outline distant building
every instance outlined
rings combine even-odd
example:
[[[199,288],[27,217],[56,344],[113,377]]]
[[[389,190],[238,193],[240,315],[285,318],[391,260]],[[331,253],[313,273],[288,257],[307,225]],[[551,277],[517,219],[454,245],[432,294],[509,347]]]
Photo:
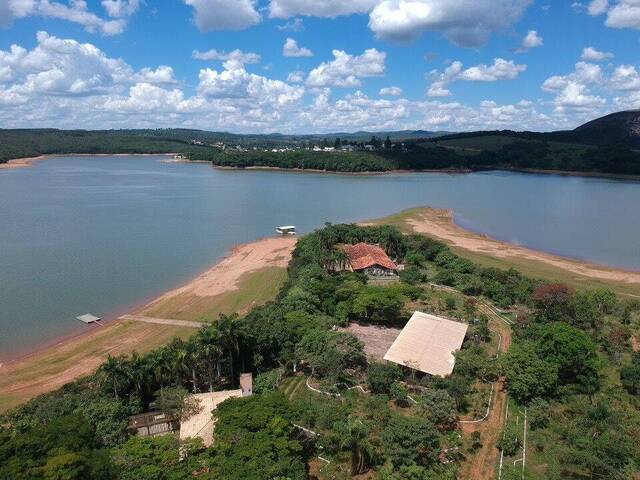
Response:
[[[353,245],[344,245],[340,248],[346,253],[347,259],[346,269],[351,271],[362,272],[371,277],[388,277],[397,275],[398,267],[388,256],[383,249],[378,246],[364,243],[360,243]]]
[[[455,364],[455,352],[460,350],[468,328],[467,324],[420,312],[415,312],[384,356],[385,360],[431,375],[444,377],[452,374]]]

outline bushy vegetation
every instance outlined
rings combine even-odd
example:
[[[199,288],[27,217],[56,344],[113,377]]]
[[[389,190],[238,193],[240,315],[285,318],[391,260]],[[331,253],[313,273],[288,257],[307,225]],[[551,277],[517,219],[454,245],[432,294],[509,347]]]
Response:
[[[93,375],[36,399],[0,418],[0,478],[189,479],[238,479],[307,478],[312,460],[320,454],[332,458],[326,474],[339,479],[373,470],[381,479],[454,479],[461,458],[457,419],[477,411],[476,393],[481,386],[504,375],[511,397],[532,410],[535,435],[553,437],[553,446],[541,443],[542,450],[551,448],[547,478],[571,478],[594,473],[620,479],[637,467],[639,451],[634,439],[640,425],[637,418],[638,356],[629,355],[630,325],[635,321],[637,304],[624,304],[608,291],[575,292],[561,285],[549,285],[526,277],[517,272],[480,267],[455,255],[445,244],[419,235],[403,235],[391,226],[361,227],[350,225],[330,225],[300,239],[289,267],[288,280],[275,302],[256,308],[244,317],[225,316],[186,341],[178,340],[147,355],[111,358]],[[473,322],[464,349],[457,354],[455,373],[446,379],[418,377],[396,366],[379,364],[366,358],[361,341],[340,328],[352,322],[401,327],[407,319],[411,303],[440,301],[451,315]],[[207,449],[194,441],[180,448],[189,454],[180,462],[176,436],[143,439],[127,435],[127,416],[148,410],[151,404],[171,410],[186,410],[184,393],[237,388],[239,373],[254,372],[256,396],[227,401],[218,408],[214,447]],[[337,270],[344,258],[338,244],[361,242],[378,243],[393,259],[416,268],[421,277],[385,287],[370,285],[364,275]],[[446,284],[472,297],[482,297],[502,307],[519,306],[511,352],[496,361],[488,351],[491,337],[486,318],[478,314],[477,301],[459,294],[433,299],[435,293],[424,281]],[[278,387],[302,373],[322,394],[303,388]],[[516,433],[505,435],[504,448],[517,450],[521,438]],[[79,438],[57,445],[53,437],[76,430]],[[611,441],[622,447],[612,452]],[[316,433],[301,431],[294,423]],[[612,381],[619,371],[621,382]]]

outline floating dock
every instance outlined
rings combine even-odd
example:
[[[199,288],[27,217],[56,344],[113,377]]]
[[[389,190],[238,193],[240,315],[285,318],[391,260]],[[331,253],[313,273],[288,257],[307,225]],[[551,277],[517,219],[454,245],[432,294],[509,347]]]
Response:
[[[101,318],[95,316],[91,314],[87,314],[76,317],[76,319],[88,325],[91,324],[95,324],[93,323],[100,325]]]
[[[296,226],[279,226],[281,227],[276,227],[276,232],[282,235],[296,235]]]

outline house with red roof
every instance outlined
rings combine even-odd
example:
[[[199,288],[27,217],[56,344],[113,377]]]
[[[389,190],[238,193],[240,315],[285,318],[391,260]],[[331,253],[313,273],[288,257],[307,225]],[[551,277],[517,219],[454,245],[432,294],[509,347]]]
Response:
[[[389,257],[382,248],[376,245],[361,243],[353,245],[344,245],[340,248],[346,253],[347,259],[346,269],[350,271],[362,272],[372,277],[389,277],[397,275],[398,267]]]

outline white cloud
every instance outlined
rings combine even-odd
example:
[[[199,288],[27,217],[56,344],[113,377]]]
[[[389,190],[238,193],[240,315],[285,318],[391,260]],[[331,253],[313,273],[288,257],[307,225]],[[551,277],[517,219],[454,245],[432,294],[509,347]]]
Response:
[[[393,96],[397,97],[402,96],[403,92],[404,91],[400,88],[395,86],[390,86],[392,87],[387,87],[383,88],[379,91],[379,95],[382,96]]]
[[[288,74],[287,81],[290,83],[301,83],[304,81],[305,77],[305,73],[301,71],[295,71]]]
[[[92,44],[82,44],[74,40],[59,39],[44,32],[38,32],[37,37],[38,45],[30,51],[14,44],[9,51],[0,51],[0,82],[9,85],[4,91],[4,96],[9,95],[14,99],[34,99],[40,96],[71,97],[83,97],[104,95],[118,93],[134,82],[146,82],[152,84],[176,84],[173,74],[173,69],[168,66],[161,66],[155,69],[144,68],[137,72],[121,59],[110,58]]]
[[[622,29],[627,28],[640,29],[640,1],[636,0],[616,0],[615,3],[611,3],[607,0],[593,0],[588,6],[587,10],[590,15],[596,16],[601,15],[606,13],[607,17],[605,23],[609,27]]]
[[[606,25],[615,28],[629,28],[640,29],[640,2],[637,0],[621,0],[608,11]]]
[[[113,17],[118,18],[126,17],[134,15],[138,10],[140,6],[140,0],[102,0],[102,4],[109,16]]]
[[[527,34],[523,39],[520,47],[515,51],[522,53],[527,51],[533,48],[541,47],[543,44],[543,37],[539,36],[536,30],[529,30]]]
[[[598,65],[585,62],[576,62],[574,72],[566,76],[555,75],[546,79],[542,85],[542,89],[547,92],[555,94],[553,102],[556,112],[560,113],[573,110],[580,111],[596,116],[597,112],[606,104],[606,99],[591,92],[591,88],[597,88],[605,83],[602,68]]]
[[[622,91],[640,91],[640,74],[633,65],[619,65],[614,71],[610,79],[610,87],[615,90]]]
[[[369,26],[378,38],[405,41],[414,40],[426,31],[440,32],[456,44],[464,46],[477,46],[486,43],[493,32],[505,29],[519,20],[526,9],[533,2],[529,0],[383,0],[371,11]]]
[[[518,75],[526,70],[527,66],[522,64],[515,64],[512,60],[508,61],[501,58],[495,58],[493,64],[488,66],[483,64],[471,67],[460,73],[459,79],[468,81],[493,82],[500,80],[512,80],[518,77]]]
[[[587,47],[582,50],[581,59],[587,61],[600,62],[614,57],[613,53],[607,52],[599,51],[591,47]]]
[[[518,75],[526,70],[527,66],[500,58],[496,58],[492,65],[481,64],[465,69],[460,61],[453,62],[442,72],[435,70],[431,71],[427,77],[433,81],[426,94],[430,97],[440,97],[451,96],[451,91],[446,87],[451,83],[460,80],[464,81],[485,82],[493,82],[501,80],[512,80],[518,77]]]
[[[195,49],[192,53],[192,58],[199,60],[203,60],[232,61],[244,64],[258,64],[261,60],[261,56],[258,54],[250,52],[244,52],[238,49],[228,52],[220,51],[214,49],[203,52]]]
[[[298,41],[288,37],[283,47],[283,56],[288,57],[309,57],[313,56],[313,52],[309,48],[300,47],[297,42]]]
[[[123,32],[127,23],[126,19],[122,18],[111,20],[104,19],[89,10],[85,0],[70,0],[67,4],[49,0],[1,0],[0,5],[0,12],[2,16],[0,20],[0,26],[9,26],[14,20],[34,16],[68,21],[81,25],[88,31],[92,33],[97,32],[107,36],[117,35]],[[109,6],[105,5],[109,14],[112,2],[108,2]],[[123,9],[123,14],[118,17],[125,17]],[[115,8],[111,11],[116,12]]]
[[[369,13],[380,0],[271,0],[269,6],[269,13],[271,18],[289,18],[297,16],[311,16],[329,18],[333,18],[344,15],[360,14]]]
[[[341,50],[333,50],[334,60],[329,62],[324,62],[310,72],[307,79],[307,85],[314,87],[325,87],[329,86],[342,87],[356,87],[361,85],[360,78],[380,76],[384,74],[385,68],[386,53],[373,49],[369,49],[359,56],[353,56]]]
[[[592,0],[587,7],[587,11],[589,15],[595,16],[600,15],[606,12],[608,8],[609,4],[608,0]]]
[[[291,21],[285,23],[285,24],[277,26],[278,30],[283,31],[299,32],[304,31],[304,23],[302,18],[296,18]]]
[[[186,4],[194,8],[194,22],[202,32],[221,30],[242,30],[258,24],[261,20],[261,16],[257,10],[255,0],[183,0]]]
[[[295,102],[301,99],[304,94],[304,87],[290,85],[285,82],[270,79],[254,74],[248,73],[241,64],[225,64],[225,70],[219,72],[212,69],[204,69],[200,71],[199,78],[198,93],[205,98],[228,99],[248,99],[262,103],[275,103],[279,105],[283,105]]]

